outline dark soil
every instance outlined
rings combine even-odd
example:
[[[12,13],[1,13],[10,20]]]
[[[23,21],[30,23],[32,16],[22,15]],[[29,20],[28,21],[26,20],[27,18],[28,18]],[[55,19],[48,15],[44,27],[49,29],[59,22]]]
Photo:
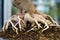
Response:
[[[13,30],[9,30],[4,33],[4,31],[3,33],[1,29],[0,32],[0,38],[11,40],[60,40],[60,28],[56,29],[57,28],[53,28],[49,29],[43,32],[43,34],[40,30],[34,31],[30,31],[29,33],[19,32],[19,34],[16,34]]]

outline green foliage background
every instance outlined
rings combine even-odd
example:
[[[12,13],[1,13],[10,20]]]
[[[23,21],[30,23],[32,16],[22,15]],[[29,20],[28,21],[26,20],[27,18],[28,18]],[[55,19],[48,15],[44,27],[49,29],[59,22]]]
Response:
[[[12,14],[12,15],[16,14],[17,10],[17,8],[12,5],[12,10],[11,8]]]

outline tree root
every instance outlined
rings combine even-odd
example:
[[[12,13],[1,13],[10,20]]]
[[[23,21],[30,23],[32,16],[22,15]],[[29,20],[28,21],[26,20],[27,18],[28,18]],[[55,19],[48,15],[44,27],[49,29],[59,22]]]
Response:
[[[59,26],[58,24],[55,24],[56,22],[53,20],[54,23],[52,23],[51,21],[40,15],[36,14],[33,15],[33,17],[30,16],[30,15],[27,15],[25,14],[27,16],[26,18],[24,18],[24,20],[21,19],[20,16],[19,16],[18,15],[16,16],[15,14],[14,16],[11,17],[11,19],[8,20],[4,25],[2,29],[3,29],[3,32],[5,32],[5,30],[7,30],[10,24],[12,25],[12,29],[13,29],[13,31],[15,31],[18,34],[18,28],[17,28],[17,25],[19,25],[18,27],[19,27],[19,31],[22,31],[23,28],[22,28],[22,25],[26,26],[27,24],[24,22],[29,21],[32,22],[32,25],[36,23],[37,25],[29,30],[28,30],[26,32],[30,32],[31,30],[35,30],[34,28],[36,28],[38,26],[38,29],[41,28],[43,29],[42,32],[43,32],[51,27],[50,26]],[[12,21],[16,21],[15,25]],[[41,24],[44,24],[44,26],[42,27]],[[21,24],[21,22],[24,24]],[[25,21],[25,19],[27,20]],[[35,23],[33,21],[35,21]],[[28,19],[30,19],[28,20]],[[34,20],[32,21],[32,20]],[[39,22],[41,22],[39,23]],[[25,16],[24,16],[25,17]],[[28,18],[27,17],[28,17]],[[52,20],[52,19],[51,19]],[[44,28],[43,28],[44,27]]]
[[[3,28],[2,29],[4,33],[6,29],[7,30],[10,24],[12,25],[13,32],[14,30],[18,35],[18,30],[17,25],[19,25],[20,32],[22,28],[21,23],[20,25],[22,18],[21,20],[20,16],[16,16],[16,19],[15,16],[13,17],[6,22],[3,26]],[[18,22],[14,24],[12,21],[12,20]],[[24,23],[24,25],[25,25],[25,24]],[[16,30],[17,31],[15,31],[15,30]]]

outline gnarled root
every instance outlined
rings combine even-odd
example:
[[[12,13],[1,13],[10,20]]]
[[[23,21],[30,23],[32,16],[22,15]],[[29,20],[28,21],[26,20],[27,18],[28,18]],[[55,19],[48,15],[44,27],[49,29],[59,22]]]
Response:
[[[10,24],[12,25],[12,26],[13,32],[14,30],[18,35],[18,28],[15,26],[19,25],[20,32],[22,28],[21,25],[21,23],[20,25],[22,18],[21,20],[20,16],[15,16],[13,17],[6,22],[3,26],[3,28],[2,29],[4,33],[6,29],[7,30]],[[12,21],[12,20],[18,22],[14,24]],[[24,23],[24,25],[25,25],[25,24]],[[17,31],[15,31],[15,30],[16,30]]]

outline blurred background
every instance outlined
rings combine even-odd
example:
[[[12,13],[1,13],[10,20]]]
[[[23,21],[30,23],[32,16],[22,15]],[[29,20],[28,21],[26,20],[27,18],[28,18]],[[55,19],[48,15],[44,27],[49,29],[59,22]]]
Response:
[[[37,10],[42,12],[46,14],[51,16],[59,25],[60,23],[60,0],[31,0],[31,2],[35,5],[36,9]],[[13,15],[17,12],[17,10],[12,4],[12,0],[0,0],[0,29],[2,27],[3,23],[4,23]],[[3,9],[3,10],[2,11],[2,9]],[[2,20],[3,20],[3,21],[2,22]]]

